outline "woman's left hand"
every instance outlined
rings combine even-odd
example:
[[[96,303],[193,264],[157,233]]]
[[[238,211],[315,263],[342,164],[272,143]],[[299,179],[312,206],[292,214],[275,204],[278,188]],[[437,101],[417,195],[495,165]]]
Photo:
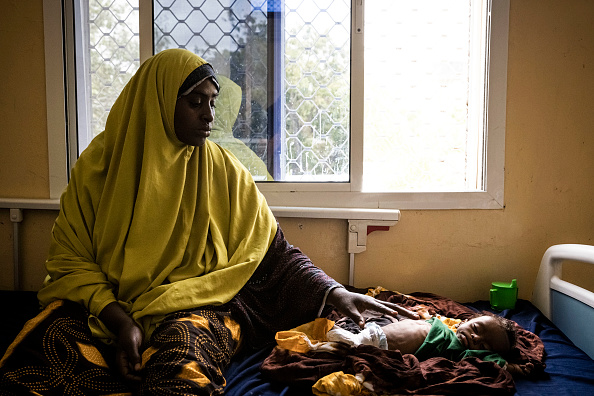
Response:
[[[420,319],[419,315],[394,303],[378,300],[372,297],[357,293],[350,292],[343,287],[337,287],[330,292],[327,298],[327,303],[332,305],[342,314],[350,318],[362,328],[365,326],[365,320],[361,314],[366,310],[371,310],[390,315],[395,315],[399,314],[412,319]]]

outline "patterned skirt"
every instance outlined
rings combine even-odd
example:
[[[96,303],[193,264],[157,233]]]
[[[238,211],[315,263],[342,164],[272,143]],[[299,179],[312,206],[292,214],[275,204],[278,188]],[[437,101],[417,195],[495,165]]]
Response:
[[[28,323],[10,347],[0,363],[0,395],[36,394],[41,395],[188,395],[223,395],[226,383],[223,372],[240,345],[241,332],[238,324],[225,312],[203,309],[170,315],[153,334],[142,355],[142,383],[125,382],[114,369],[115,349],[94,339],[87,324],[87,314],[80,305],[67,301],[56,301]]]

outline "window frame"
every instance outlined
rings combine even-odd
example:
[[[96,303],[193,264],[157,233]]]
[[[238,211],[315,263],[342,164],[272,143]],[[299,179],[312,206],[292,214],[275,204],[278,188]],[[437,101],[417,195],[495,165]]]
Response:
[[[63,33],[63,23],[64,19],[62,1],[58,0],[43,0],[44,35],[46,92],[46,102],[48,146],[49,194],[51,199],[59,198],[68,181],[69,168],[68,161],[67,132],[65,93],[65,81]]]
[[[300,211],[300,208],[334,208],[352,214],[357,208],[367,213],[369,209],[408,209],[412,210],[435,209],[504,209],[504,171],[508,42],[509,20],[509,0],[489,0],[490,24],[489,62],[487,66],[487,88],[488,106],[487,113],[485,190],[478,192],[442,192],[370,193],[362,192],[363,156],[363,95],[351,95],[351,179],[349,183],[326,182],[322,183],[256,182],[270,205],[288,216],[321,217],[309,209]],[[69,169],[76,159],[77,148],[75,132],[76,126],[73,116],[76,106],[74,99],[74,42],[71,32],[73,14],[64,13],[64,2],[69,0],[44,0],[44,15],[46,70],[46,85],[48,124],[48,146],[50,181],[50,198],[58,198],[68,181]],[[140,10],[140,56],[141,62],[151,56],[153,51],[152,28],[152,0],[139,0]],[[364,33],[360,29],[363,19],[364,1],[352,0],[352,31],[351,54],[362,53]],[[351,92],[363,92],[364,86],[362,57],[351,55]]]

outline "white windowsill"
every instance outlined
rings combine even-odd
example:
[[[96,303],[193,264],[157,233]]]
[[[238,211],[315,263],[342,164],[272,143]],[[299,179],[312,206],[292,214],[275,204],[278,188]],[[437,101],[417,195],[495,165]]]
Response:
[[[271,209],[276,217],[283,218],[283,217],[300,218],[317,218],[334,219],[357,220],[390,220],[399,221],[400,217],[400,211],[395,209],[375,209],[353,208],[329,208],[307,207],[293,207],[271,206]]]
[[[302,207],[271,206],[271,209],[276,217],[283,218],[317,218],[334,219],[357,220],[388,220],[399,221],[400,217],[400,211],[395,209],[375,209],[353,208],[324,208]],[[10,208],[41,210],[60,210],[60,203],[59,199],[35,199],[13,198],[2,198],[0,201],[0,208]]]

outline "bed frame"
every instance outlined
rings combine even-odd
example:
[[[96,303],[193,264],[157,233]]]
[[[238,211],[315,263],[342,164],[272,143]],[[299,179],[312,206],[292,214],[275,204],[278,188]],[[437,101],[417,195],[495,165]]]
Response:
[[[577,261],[594,265],[594,246],[575,244],[562,244],[550,247],[543,256],[537,277],[531,302],[548,318],[577,346],[594,359],[594,293],[561,279],[563,262],[568,260]]]

